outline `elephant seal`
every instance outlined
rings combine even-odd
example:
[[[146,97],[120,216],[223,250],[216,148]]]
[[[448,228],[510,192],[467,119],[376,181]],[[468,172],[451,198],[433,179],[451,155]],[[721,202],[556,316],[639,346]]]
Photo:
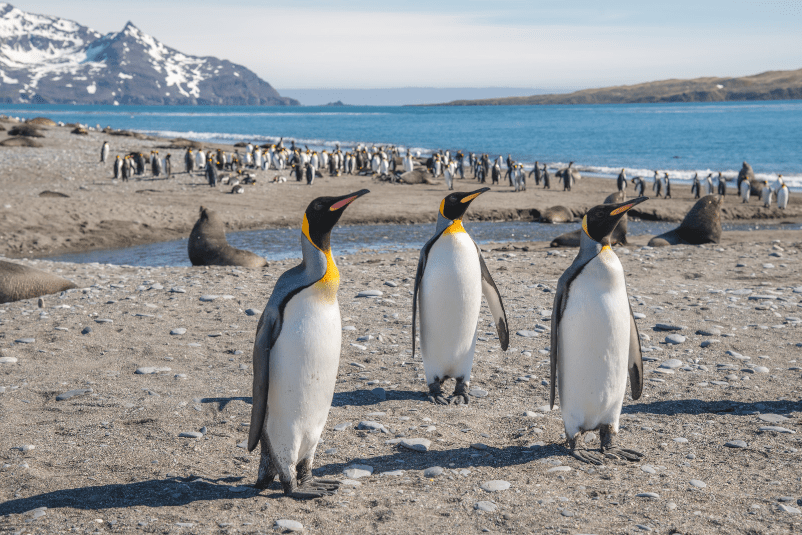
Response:
[[[35,268],[8,262],[0,261],[0,303],[23,300],[60,292],[77,287],[70,281]]]
[[[200,206],[200,217],[193,227],[188,244],[188,252],[190,260],[194,266],[207,265],[226,265],[259,268],[267,265],[267,260],[251,252],[237,249],[230,246],[227,241],[225,235],[224,224],[215,212]]]
[[[678,228],[655,237],[650,240],[648,245],[653,247],[658,246],[686,244],[720,243],[722,231],[721,218],[721,207],[723,203],[723,198],[715,195],[707,195],[699,200],[687,214]]]
[[[540,213],[540,222],[553,223],[561,223],[572,222],[574,219],[573,213],[566,207],[560,205],[556,206],[550,207]]]
[[[562,234],[554,239],[550,244],[551,247],[580,247],[580,238],[581,228],[577,230]],[[627,214],[625,213],[615,228],[610,236],[611,245],[627,245],[626,237],[627,231]],[[605,197],[603,204],[618,204],[624,202],[625,196],[623,189]]]

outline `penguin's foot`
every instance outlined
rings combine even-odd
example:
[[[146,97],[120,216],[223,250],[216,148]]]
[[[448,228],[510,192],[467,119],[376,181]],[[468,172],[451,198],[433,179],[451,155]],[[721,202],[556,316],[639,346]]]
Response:
[[[441,385],[439,381],[435,380],[434,382],[429,385],[429,393],[427,397],[429,401],[436,404],[447,405],[449,404],[449,400],[444,396]]]
[[[612,425],[607,424],[600,426],[600,432],[601,450],[607,458],[618,460],[625,460],[633,462],[640,461],[644,454],[635,450],[615,447],[613,443],[616,433]]]
[[[341,483],[339,480],[327,479],[318,479],[310,478],[289,494],[292,498],[301,499],[313,499],[333,495],[338,489]]]
[[[470,382],[458,378],[453,395],[451,401],[454,404],[458,405],[463,404],[467,405],[469,402],[468,394],[467,394]]]
[[[586,463],[596,465],[598,466],[603,465],[603,458],[600,453],[582,449],[577,450],[575,449],[571,451],[571,455],[578,460]]]
[[[644,455],[644,454],[635,450],[630,449],[616,448],[612,448],[608,449],[605,449],[604,452],[605,457],[617,460],[625,460],[629,461],[634,462],[640,461]]]

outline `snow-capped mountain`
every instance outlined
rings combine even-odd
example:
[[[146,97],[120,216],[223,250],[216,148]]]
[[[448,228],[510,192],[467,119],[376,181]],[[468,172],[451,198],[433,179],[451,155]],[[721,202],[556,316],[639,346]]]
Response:
[[[245,67],[212,57],[190,56],[168,47],[153,37],[144,33],[130,22],[119,32],[103,35],[78,23],[61,18],[28,13],[5,3],[0,3],[0,103],[42,103],[172,105],[201,104],[224,105],[298,105],[296,100],[280,96],[274,88]]]

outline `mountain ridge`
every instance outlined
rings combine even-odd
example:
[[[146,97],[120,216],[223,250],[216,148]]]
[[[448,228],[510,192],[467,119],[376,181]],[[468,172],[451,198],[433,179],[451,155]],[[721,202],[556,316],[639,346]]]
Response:
[[[707,77],[692,79],[671,79],[624,86],[614,86],[582,90],[569,93],[497,98],[493,99],[458,100],[437,104],[427,104],[431,106],[519,105],[559,105],[637,103],[704,102],[781,100],[802,99],[802,69],[785,71],[768,71],[750,76],[725,78]]]
[[[192,56],[171,48],[141,30],[129,20],[121,31],[103,35],[74,21],[57,17],[27,13],[7,3],[0,3],[0,103],[105,104],[146,105],[299,105],[297,100],[281,96],[271,85],[243,66],[209,56]]]

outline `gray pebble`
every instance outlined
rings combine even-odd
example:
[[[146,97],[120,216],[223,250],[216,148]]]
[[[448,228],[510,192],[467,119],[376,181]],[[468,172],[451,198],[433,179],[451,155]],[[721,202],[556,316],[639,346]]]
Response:
[[[399,285],[395,282],[391,281],[385,281],[384,284],[385,285],[393,288],[398,286]]]
[[[358,298],[364,298],[379,297],[383,296],[383,292],[379,290],[363,290],[365,291],[361,291],[355,296]]]
[[[186,333],[188,329],[184,328],[177,328],[170,331],[170,335],[182,335]]]
[[[303,525],[299,522],[294,520],[284,519],[279,519],[275,521],[274,528],[275,530],[279,530],[283,532],[300,532],[304,530]]]
[[[198,439],[203,437],[203,433],[199,432],[189,431],[191,432],[182,432],[177,435],[181,438],[191,438]]]
[[[488,396],[488,392],[485,390],[478,388],[472,388],[469,392],[469,393],[472,397],[483,398]]]
[[[681,443],[686,443],[689,441],[685,438],[681,437],[673,438],[674,442]]]
[[[641,470],[646,473],[651,474],[656,474],[656,470],[650,465],[646,464],[648,465],[645,465],[641,466]]]
[[[414,451],[423,452],[427,452],[431,445],[431,441],[427,439],[423,438],[404,438],[399,441],[399,445],[406,448]]]
[[[706,340],[702,342],[701,341],[700,347],[705,348],[711,346],[711,345],[720,343],[720,340],[716,339],[709,339],[711,340]]]
[[[492,513],[496,511],[498,507],[495,503],[488,501],[479,501],[474,504],[474,509],[480,511]]]
[[[520,330],[516,332],[517,335],[522,337],[529,338],[537,337],[539,335],[538,332],[530,330]]]
[[[660,498],[660,495],[656,493],[652,492],[644,492],[636,495],[636,497],[658,499]]]
[[[351,422],[345,422],[338,424],[332,428],[336,431],[342,431],[348,428],[352,425]]]
[[[135,374],[156,374],[162,372],[168,372],[172,369],[168,367],[141,367],[136,369]]]
[[[14,340],[15,343],[24,344],[30,344],[35,343],[35,339],[33,338],[22,338]]]
[[[676,331],[683,330],[687,328],[686,326],[671,324],[659,323],[654,326],[654,330],[659,331]]]
[[[646,317],[646,315],[642,313],[638,312],[633,312],[633,317],[636,319],[645,319]]]
[[[68,400],[74,397],[82,396],[93,392],[93,389],[74,389],[76,390],[71,390],[63,393],[56,396],[56,401],[63,401]]]
[[[373,472],[373,467],[368,465],[355,464],[347,467],[343,470],[345,476],[350,479],[359,479],[365,477],[369,477]]]
[[[356,327],[354,326],[343,326],[342,329],[344,331],[356,331]]]
[[[696,331],[697,336],[698,335],[707,336],[719,336],[722,334],[720,329],[715,328],[711,328],[709,329],[701,329]]]
[[[792,434],[796,433],[796,431],[783,427],[777,426],[763,426],[759,428],[759,431],[764,432],[770,432],[785,433]]]
[[[670,334],[672,335],[668,335],[665,339],[665,342],[673,345],[677,345],[685,342],[686,340],[687,339],[683,336],[678,334]]]
[[[725,443],[724,445],[725,447],[734,448],[746,448],[749,446],[748,445],[745,441],[738,439],[734,440],[732,440]]]
[[[488,492],[494,492],[503,491],[508,489],[512,486],[509,482],[502,480],[493,480],[482,483],[481,488]]]
[[[802,513],[800,510],[794,507],[782,504],[778,504],[778,508],[782,511],[791,514],[798,514]]]
[[[99,319],[95,319],[94,321],[99,324],[109,324],[113,323],[113,319],[101,318]]]
[[[89,326],[87,326],[82,329],[81,334],[84,335],[88,334],[92,332],[92,328]]]
[[[789,419],[785,416],[774,414],[768,413],[770,414],[762,414],[758,415],[758,418],[763,421],[774,424],[779,424]]]
[[[683,362],[677,359],[669,359],[660,364],[660,368],[674,369],[679,368],[683,366]]]
[[[423,471],[423,476],[427,478],[433,478],[442,475],[444,471],[443,467],[438,466],[434,466],[428,468]]]
[[[696,479],[692,479],[689,481],[690,485],[691,485],[697,488],[704,488],[708,485],[706,483],[700,480]]]
[[[386,430],[385,426],[379,422],[371,421],[360,421],[356,429],[363,430],[375,430],[379,431]]]

